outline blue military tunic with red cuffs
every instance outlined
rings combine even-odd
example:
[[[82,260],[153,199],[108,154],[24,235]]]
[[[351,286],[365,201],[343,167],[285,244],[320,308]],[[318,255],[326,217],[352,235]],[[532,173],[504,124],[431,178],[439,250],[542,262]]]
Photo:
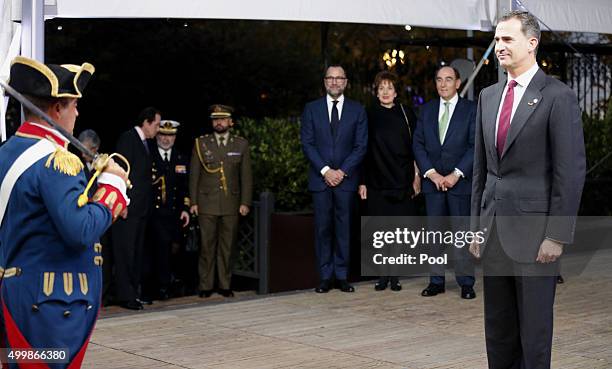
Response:
[[[69,352],[69,364],[36,364],[38,366],[10,364],[10,368],[79,368],[99,311],[102,282],[101,265],[101,245],[97,242],[126,204],[126,199],[119,189],[111,185],[101,183],[93,199],[82,207],[77,206],[78,198],[85,188],[86,181],[79,158],[67,151],[67,141],[57,131],[32,123],[24,123],[19,129],[0,149],[0,183],[4,183],[8,171],[21,154],[41,140],[53,141],[55,151],[32,164],[19,176],[12,189],[0,228],[0,274],[4,274],[0,287],[2,335],[0,347],[19,348],[67,348]]]

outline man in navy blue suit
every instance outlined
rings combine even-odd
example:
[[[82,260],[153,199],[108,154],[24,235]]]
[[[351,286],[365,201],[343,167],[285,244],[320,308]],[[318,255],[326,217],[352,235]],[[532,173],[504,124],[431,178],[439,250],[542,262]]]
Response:
[[[343,93],[347,83],[346,73],[340,65],[333,65],[327,68],[324,78],[324,84],[327,92],[326,96],[306,104],[303,114],[301,125],[301,140],[304,152],[310,163],[308,188],[313,197],[315,220],[315,246],[320,279],[320,284],[315,290],[318,294],[330,291],[332,277],[336,279],[342,292],[354,292],[354,288],[347,281],[349,258],[351,217],[359,181],[358,169],[366,152],[368,136],[367,131],[367,118],[364,108],[358,103],[344,97]]]
[[[470,216],[474,138],[474,126],[476,111],[476,104],[458,96],[457,91],[461,83],[459,72],[454,68],[445,65],[437,70],[435,80],[439,97],[429,102],[423,106],[418,120],[413,142],[413,148],[418,167],[426,179],[421,186],[425,197],[427,214],[431,220],[431,224],[440,225],[441,217],[465,217]],[[470,299],[475,297],[474,286],[474,267],[466,247],[461,248],[452,246],[456,279],[461,288],[461,298]],[[434,296],[445,291],[445,265],[431,265],[429,286],[422,291],[422,296]],[[459,230],[463,224],[463,218],[451,218],[452,230]],[[436,256],[443,251],[441,245],[429,245],[430,256]]]

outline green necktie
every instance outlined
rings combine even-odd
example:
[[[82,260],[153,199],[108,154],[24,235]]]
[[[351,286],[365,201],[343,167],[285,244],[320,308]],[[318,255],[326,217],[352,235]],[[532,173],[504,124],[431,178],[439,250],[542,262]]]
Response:
[[[439,122],[439,135],[440,143],[442,144],[444,140],[444,135],[449,123],[449,102],[444,102],[444,106],[445,106],[444,112]]]

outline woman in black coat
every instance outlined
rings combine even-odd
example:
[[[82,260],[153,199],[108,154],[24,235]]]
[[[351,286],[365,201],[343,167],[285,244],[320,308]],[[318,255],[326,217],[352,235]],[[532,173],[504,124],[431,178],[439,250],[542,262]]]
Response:
[[[368,148],[362,172],[362,183],[359,187],[359,195],[362,200],[367,200],[367,215],[372,216],[416,216],[414,197],[420,193],[420,178],[412,150],[412,133],[416,124],[416,117],[412,110],[407,108],[396,102],[398,79],[394,73],[387,71],[383,71],[377,74],[375,81],[376,94],[378,101],[368,112]],[[380,291],[386,289],[390,281],[392,291],[398,291],[402,289],[397,277],[381,276],[374,288]]]

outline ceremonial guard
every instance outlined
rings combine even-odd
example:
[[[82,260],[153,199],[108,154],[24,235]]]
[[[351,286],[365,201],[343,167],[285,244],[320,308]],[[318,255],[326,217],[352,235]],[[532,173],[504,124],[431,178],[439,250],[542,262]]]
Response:
[[[180,123],[170,120],[163,120],[156,136],[156,142],[152,143],[149,150],[152,158],[153,200],[153,205],[152,215],[149,222],[148,233],[149,240],[145,252],[145,277],[143,281],[144,294],[153,299],[165,300],[169,297],[171,278],[171,264],[178,256],[178,250],[182,237],[181,229],[189,224],[188,170],[188,158],[174,147],[177,131]]]
[[[97,189],[92,199],[88,199],[86,193],[87,183],[81,160],[67,150],[68,139],[35,112],[24,106],[25,121],[16,132],[0,149],[0,274],[1,324],[0,347],[6,347],[9,364],[4,367],[19,368],[13,349],[46,350],[38,355],[42,360],[35,368],[79,368],[98,314],[102,284],[102,246],[98,242],[99,238],[119,215],[124,215],[129,200],[126,195],[127,174],[111,159],[98,178]],[[24,57],[18,57],[12,62],[9,86],[24,96],[68,133],[72,134],[77,115],[77,100],[94,72],[94,67],[87,63],[80,65],[46,65]],[[50,363],[50,359],[58,359],[64,363]]]
[[[231,253],[237,238],[239,219],[239,215],[244,216],[248,214],[252,198],[252,179],[251,164],[248,141],[229,132],[229,128],[233,126],[231,106],[213,105],[210,109],[214,133],[196,138],[191,158],[189,188],[189,192],[192,203],[191,212],[197,214],[201,233],[201,246],[199,262],[199,297],[209,297],[213,292],[215,276],[215,265],[217,270],[219,293],[227,298],[233,296],[230,286],[231,278]]]

